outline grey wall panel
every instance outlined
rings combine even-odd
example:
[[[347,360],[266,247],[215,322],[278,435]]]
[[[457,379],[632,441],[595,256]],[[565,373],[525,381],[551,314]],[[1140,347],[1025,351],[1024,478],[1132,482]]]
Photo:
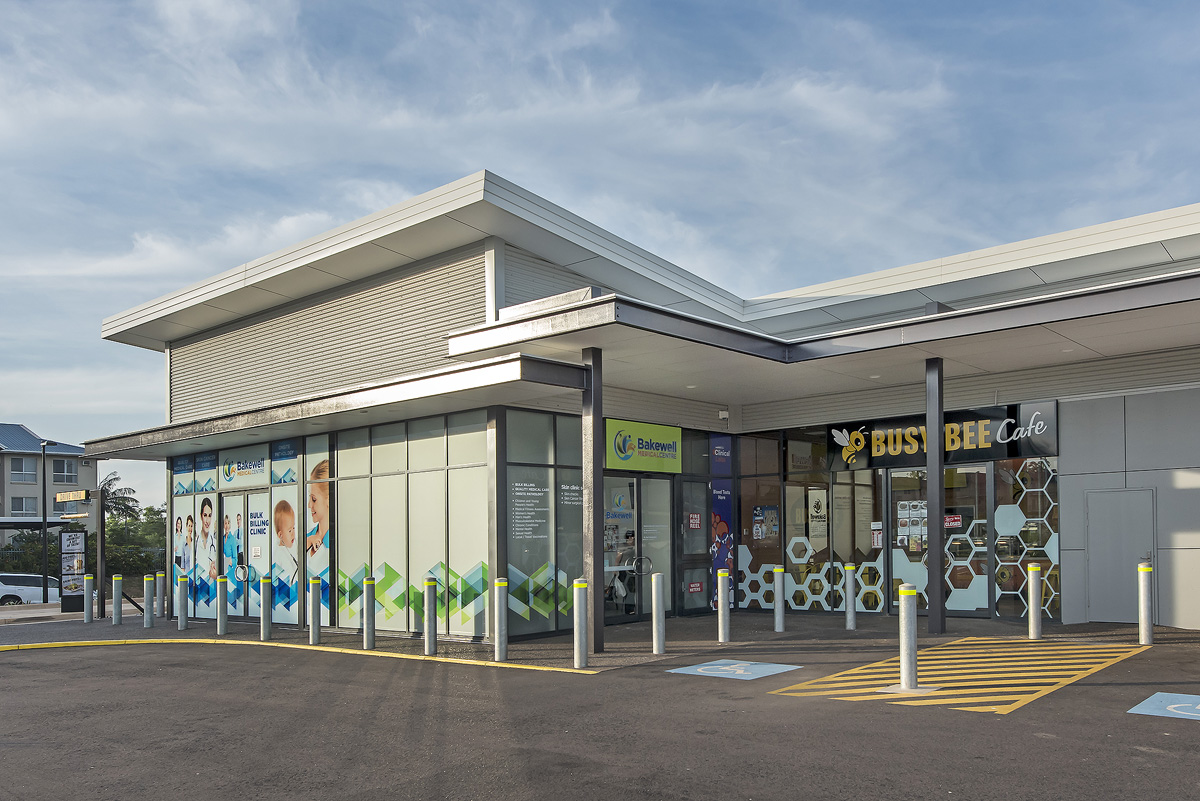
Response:
[[[252,409],[273,403],[457,363],[446,358],[446,336],[450,331],[485,322],[485,282],[482,244],[416,263],[231,327],[171,345],[170,412],[173,423]]]
[[[1082,550],[1061,550],[1059,555],[1060,567],[1061,615],[1063,624],[1081,623],[1087,621],[1087,569],[1086,552]]]
[[[954,409],[1037,400],[1081,398],[1092,396],[1115,396],[1125,393],[1200,383],[1200,347],[1149,354],[1096,360],[1024,371],[948,379],[945,385],[946,408]],[[869,391],[812,397],[805,397],[745,406],[743,414],[744,431],[752,431],[801,425],[833,423],[867,418],[918,413],[924,410],[924,384],[912,384]]]
[[[1191,424],[1200,408],[1200,389],[1182,390],[1129,396],[1126,400],[1127,449],[1127,467],[1130,471],[1176,467],[1200,467],[1200,425]]]
[[[1200,548],[1200,470],[1177,469],[1173,470],[1143,471],[1129,472],[1126,477],[1127,488],[1151,488],[1156,491],[1157,547],[1162,548]]]
[[[1095,490],[1087,492],[1085,501],[1088,533],[1088,617],[1091,621],[1132,623],[1137,621],[1137,566],[1141,560],[1154,553],[1155,513],[1154,491],[1150,489],[1126,489],[1122,490]]]
[[[508,245],[505,250],[504,271],[504,307],[515,305],[575,290],[593,286],[595,282],[564,267],[557,265],[514,247]]]
[[[1155,622],[1161,625],[1200,630],[1200,606],[1197,602],[1196,578],[1200,573],[1200,549],[1163,549],[1159,551],[1154,574],[1157,605]]]
[[[1059,457],[1058,470],[1061,475],[1125,471],[1125,448],[1124,397],[1110,397],[1060,403],[1058,419],[1059,435]]]
[[[1060,548],[1064,550],[1085,549],[1087,545],[1087,528],[1085,494],[1088,490],[1125,488],[1125,473],[1095,473],[1076,475],[1058,475],[1059,498]]]

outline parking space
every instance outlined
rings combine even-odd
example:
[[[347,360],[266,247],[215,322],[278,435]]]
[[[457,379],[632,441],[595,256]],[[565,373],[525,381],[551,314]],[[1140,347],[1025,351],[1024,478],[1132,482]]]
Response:
[[[875,701],[907,706],[943,706],[958,710],[1007,714],[1053,692],[1143,651],[1146,647],[1107,643],[1091,643],[1075,641],[1033,641],[1010,638],[971,637],[919,650],[918,655],[918,686],[934,690],[913,694],[883,693],[884,689],[898,685],[900,676],[899,656],[776,690],[774,694],[798,697],[825,696],[844,701]]]

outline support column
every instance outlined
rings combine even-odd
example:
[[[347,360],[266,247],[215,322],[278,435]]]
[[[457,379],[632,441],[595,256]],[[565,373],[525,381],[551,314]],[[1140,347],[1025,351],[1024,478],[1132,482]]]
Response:
[[[583,458],[582,473],[583,495],[583,542],[584,576],[592,590],[588,595],[587,618],[591,653],[601,653],[604,649],[604,585],[603,534],[603,479],[605,444],[603,404],[603,372],[602,349],[586,347],[583,351],[583,364],[589,368],[587,387],[582,394],[582,432]]]
[[[928,544],[927,559],[928,634],[945,634],[944,559],[944,495],[945,491],[944,460],[944,391],[943,362],[941,358],[928,358],[926,364],[927,505]]]

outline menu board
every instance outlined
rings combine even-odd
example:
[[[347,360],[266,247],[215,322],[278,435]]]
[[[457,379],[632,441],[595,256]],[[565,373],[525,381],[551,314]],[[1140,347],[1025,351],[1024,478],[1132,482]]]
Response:
[[[928,540],[927,513],[927,501],[913,500],[915,501],[898,501],[896,505],[896,547],[907,550],[911,553],[918,553],[927,548]]]
[[[61,571],[60,590],[61,596],[82,596],[84,592],[84,578],[86,571],[86,532],[80,531],[62,531],[60,537]]]

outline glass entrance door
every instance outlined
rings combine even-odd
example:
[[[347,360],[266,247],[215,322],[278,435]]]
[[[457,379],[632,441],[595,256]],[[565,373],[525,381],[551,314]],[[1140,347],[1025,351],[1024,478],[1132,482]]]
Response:
[[[648,595],[651,573],[661,572],[668,577],[672,576],[671,541],[672,495],[671,479],[636,476],[611,476],[604,477],[604,533],[605,617],[607,623],[629,622],[642,619],[651,612],[651,603]],[[672,609],[672,594],[668,591],[665,598],[667,611]]]
[[[677,600],[676,607],[679,614],[703,613],[709,611],[709,606],[712,559],[708,534],[712,516],[709,507],[711,492],[709,481],[681,480],[681,504],[682,518],[678,525],[680,534],[679,543],[678,575],[673,583]]]
[[[227,578],[227,613],[229,617],[256,618],[261,617],[261,597],[259,579],[270,574],[269,494],[264,492],[221,495],[218,531],[220,536],[220,572]]]
[[[988,466],[981,464],[950,467],[945,469],[945,537],[943,561],[943,590],[947,612],[963,615],[988,615],[992,607],[990,586],[992,570],[988,531],[989,508],[988,487]],[[926,609],[928,605],[928,527],[927,474],[925,470],[897,470],[890,471],[889,536],[892,558],[892,606],[898,606],[898,587],[905,582],[917,586],[919,608]]]

